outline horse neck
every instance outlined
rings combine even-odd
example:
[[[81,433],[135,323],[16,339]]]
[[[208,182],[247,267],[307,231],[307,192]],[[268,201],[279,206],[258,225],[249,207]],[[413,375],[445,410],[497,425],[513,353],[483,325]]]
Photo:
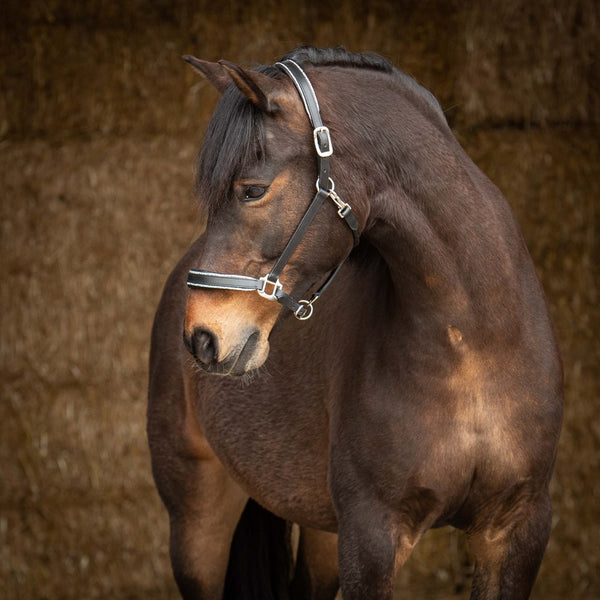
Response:
[[[366,155],[353,153],[346,170],[355,189],[351,196],[368,198],[368,220],[364,235],[385,260],[402,315],[426,315],[429,322],[442,321],[448,325],[469,320],[474,327],[489,319],[489,311],[494,309],[499,317],[519,303],[515,272],[526,253],[519,231],[509,210],[500,193],[464,153],[430,99],[400,85],[394,94],[376,96],[376,103],[366,95],[361,110],[363,122],[352,127],[348,139],[343,142],[349,148],[362,148]],[[347,115],[344,122],[353,122]]]

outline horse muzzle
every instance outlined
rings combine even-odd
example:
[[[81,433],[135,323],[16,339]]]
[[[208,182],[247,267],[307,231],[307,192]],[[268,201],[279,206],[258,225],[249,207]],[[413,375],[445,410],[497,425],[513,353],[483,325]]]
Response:
[[[215,374],[240,376],[259,367],[263,364],[268,352],[268,342],[266,351],[260,346],[260,330],[252,330],[241,336],[241,341],[237,346],[230,348],[228,353],[221,359],[219,353],[219,338],[209,330],[198,327],[189,335],[184,333],[184,344],[198,365],[206,371]]]
[[[279,306],[257,297],[241,297],[234,293],[214,291],[192,291],[188,297],[184,327],[184,342],[187,349],[201,368],[210,373],[239,376],[257,369],[263,365],[269,353],[268,337],[279,312]]]

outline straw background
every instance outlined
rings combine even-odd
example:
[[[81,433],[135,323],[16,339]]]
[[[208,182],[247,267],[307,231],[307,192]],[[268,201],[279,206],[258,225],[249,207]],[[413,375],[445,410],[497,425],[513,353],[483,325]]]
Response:
[[[4,0],[0,9],[0,195],[1,199],[0,384],[0,596],[8,600],[98,598],[124,599],[177,598],[168,563],[167,517],[153,486],[144,431],[149,330],[161,288],[172,266],[201,230],[191,192],[195,157],[218,96],[179,59],[186,52],[211,60],[225,58],[247,65],[270,63],[298,44],[337,45],[382,53],[438,96],[458,137],[472,157],[503,191],[519,219],[546,292],[561,346],[566,376],[565,422],[552,490],[555,512],[552,535],[533,597],[589,600],[600,597],[600,420],[598,414],[600,386],[599,230],[600,208],[600,9],[597,0],[449,0],[275,1],[111,0]],[[471,567],[461,534],[445,530],[428,533],[398,579],[398,597],[466,598]]]

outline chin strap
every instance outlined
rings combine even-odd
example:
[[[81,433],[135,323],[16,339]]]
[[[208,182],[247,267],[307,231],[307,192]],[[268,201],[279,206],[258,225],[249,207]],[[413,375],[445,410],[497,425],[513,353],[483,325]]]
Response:
[[[296,300],[285,292],[279,278],[285,266],[293,254],[325,200],[330,199],[336,205],[338,215],[350,229],[354,237],[354,246],[359,243],[358,222],[349,205],[342,200],[335,191],[335,185],[329,174],[329,159],[333,153],[333,147],[329,130],[322,122],[317,98],[309,78],[300,66],[292,60],[287,60],[275,64],[291,78],[301,98],[313,128],[313,138],[318,160],[318,176],[316,184],[317,191],[311,203],[278,259],[268,274],[258,278],[241,275],[223,274],[197,270],[189,270],[187,283],[190,288],[205,288],[241,291],[255,291],[268,300],[274,300],[291,310],[299,320],[306,320],[313,315],[313,304],[330,284],[342,266],[343,261],[331,272],[325,281],[309,300]]]

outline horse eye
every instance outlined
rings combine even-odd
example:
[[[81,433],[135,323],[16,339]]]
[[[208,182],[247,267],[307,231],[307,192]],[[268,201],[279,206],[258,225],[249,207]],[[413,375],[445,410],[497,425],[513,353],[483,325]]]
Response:
[[[267,187],[257,186],[249,186],[244,189],[244,194],[243,201],[251,201],[259,199],[263,197],[266,192]]]

